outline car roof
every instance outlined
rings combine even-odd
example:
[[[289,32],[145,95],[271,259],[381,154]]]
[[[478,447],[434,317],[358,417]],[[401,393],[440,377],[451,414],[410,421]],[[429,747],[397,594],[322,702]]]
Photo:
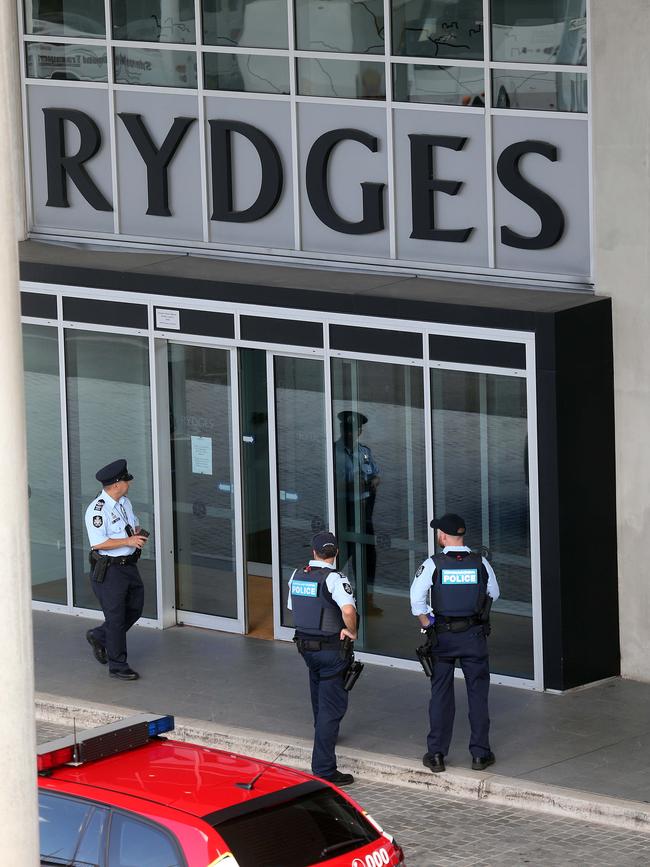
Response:
[[[116,793],[134,796],[181,810],[198,817],[203,817],[222,809],[248,803],[260,797],[301,785],[312,779],[308,774],[253,758],[216,749],[172,740],[157,739],[140,747],[76,767],[67,765],[55,769],[47,776],[52,780],[71,782]],[[261,776],[250,791],[237,785],[250,783],[262,771]]]

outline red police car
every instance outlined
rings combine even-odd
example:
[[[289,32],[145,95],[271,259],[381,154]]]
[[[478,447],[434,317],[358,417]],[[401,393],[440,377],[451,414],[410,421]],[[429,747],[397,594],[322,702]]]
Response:
[[[290,768],[240,755],[163,738],[174,727],[174,718],[140,714],[116,723],[43,744],[38,749],[40,850],[42,865],[73,865],[77,867],[258,867],[376,867],[405,864],[401,847],[364,811],[343,792],[327,782]]]

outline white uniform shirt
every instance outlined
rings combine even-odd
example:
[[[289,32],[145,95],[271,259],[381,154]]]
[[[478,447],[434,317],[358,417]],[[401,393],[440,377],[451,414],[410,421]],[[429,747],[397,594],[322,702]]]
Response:
[[[411,608],[413,615],[417,616],[433,613],[432,609],[428,603],[428,592],[433,583],[433,578],[436,566],[430,556],[417,570],[410,589]],[[499,586],[493,569],[486,559],[481,558],[488,574],[487,591],[488,595],[495,601],[499,596]],[[470,552],[470,548],[466,546],[447,546],[443,549],[443,553],[458,551]]]
[[[85,523],[91,549],[109,539],[123,538],[127,540],[128,536],[126,529],[127,522],[134,529],[138,526],[138,522],[129,499],[123,496],[117,502],[110,497],[104,489],[89,505],[85,514]],[[126,545],[101,551],[102,554],[115,557],[128,556],[137,550],[135,546]]]
[[[352,605],[356,610],[356,604],[352,589],[348,578],[340,574],[333,565],[320,560],[310,560],[308,565],[314,568],[324,568],[331,569],[332,573],[327,578],[325,583],[335,603],[341,608],[345,605]],[[287,606],[288,610],[292,610],[291,588],[292,581],[298,570],[294,570],[289,583]]]

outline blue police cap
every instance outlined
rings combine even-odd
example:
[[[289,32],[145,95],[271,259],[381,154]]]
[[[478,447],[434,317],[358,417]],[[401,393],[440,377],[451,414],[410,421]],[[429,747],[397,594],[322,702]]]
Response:
[[[312,541],[312,550],[325,553],[329,556],[334,556],[338,548],[338,543],[334,534],[328,531],[322,531],[313,536]]]
[[[108,485],[113,484],[119,481],[130,481],[134,477],[128,472],[126,459],[118,459],[97,471],[96,478],[103,485]]]

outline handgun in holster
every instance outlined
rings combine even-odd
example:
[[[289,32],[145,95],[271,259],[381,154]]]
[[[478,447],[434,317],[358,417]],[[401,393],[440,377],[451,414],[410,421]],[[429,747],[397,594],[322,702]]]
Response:
[[[96,551],[91,549],[89,553],[89,563],[91,571],[91,579],[101,584],[104,581],[108,567],[110,564],[110,557],[105,555],[101,555]]]
[[[435,662],[433,651],[438,642],[437,635],[433,626],[431,626],[424,630],[427,637],[425,643],[416,648],[416,655],[421,665],[426,676],[430,679],[433,675]]]
[[[490,617],[490,613],[493,602],[492,596],[487,595],[482,609],[479,616],[480,622],[483,627],[483,632],[486,637],[490,635],[491,630]]]
[[[350,659],[350,663],[344,674],[343,689],[347,692],[351,691],[362,672],[365,664],[354,659],[353,642],[347,635],[341,641],[340,654],[342,659]]]

